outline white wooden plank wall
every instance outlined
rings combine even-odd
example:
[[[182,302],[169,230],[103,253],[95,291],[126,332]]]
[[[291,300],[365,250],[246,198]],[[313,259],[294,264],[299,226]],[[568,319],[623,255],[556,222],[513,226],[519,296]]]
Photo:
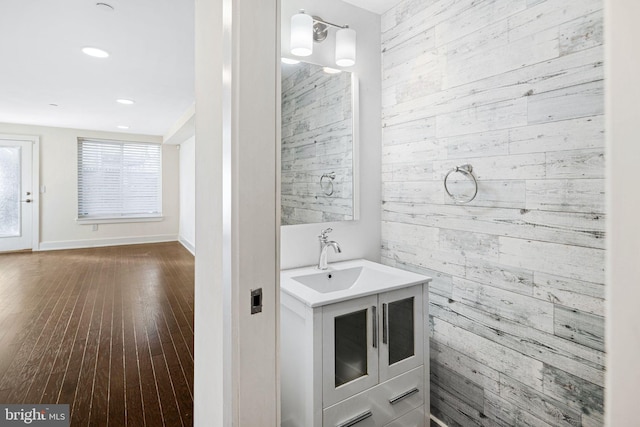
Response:
[[[604,232],[603,3],[596,0],[405,0],[382,16],[383,99],[382,196],[382,255],[384,263],[434,276],[430,294],[431,367],[431,411],[450,426],[603,426],[604,361]],[[478,198],[467,205],[455,205],[443,190],[443,177],[453,166],[471,163],[479,183]],[[461,194],[469,191],[469,182],[455,178],[451,188]]]
[[[350,73],[331,75],[323,72],[321,67],[301,63],[293,66],[283,64],[282,99],[282,142],[281,175],[282,225],[298,224],[348,220],[353,218],[352,141],[352,114]],[[320,186],[321,175],[334,172],[333,195],[326,195],[332,190],[326,178]]]

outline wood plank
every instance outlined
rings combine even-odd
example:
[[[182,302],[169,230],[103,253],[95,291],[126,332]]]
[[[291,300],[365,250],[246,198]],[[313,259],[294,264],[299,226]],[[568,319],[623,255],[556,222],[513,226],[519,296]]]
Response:
[[[485,414],[492,419],[497,420],[507,427],[517,426],[528,427],[551,427],[552,425],[542,420],[524,409],[529,406],[520,407],[499,396],[498,393],[485,391]]]
[[[425,96],[413,98],[397,104],[391,103],[395,98],[385,94],[393,88],[383,89],[383,125],[389,125],[427,118],[480,106],[484,106],[521,98],[525,98],[538,93],[543,93],[593,82],[602,82],[604,77],[603,64],[603,48],[599,46],[586,51],[553,59],[488,78]]]
[[[404,261],[419,267],[441,271],[445,273],[460,276],[464,274],[464,256],[460,254],[438,249],[439,245],[438,229],[398,223],[386,223],[383,228],[381,253],[384,255],[389,252],[398,253],[402,254]],[[424,252],[426,248],[430,248],[428,252]]]
[[[553,398],[571,407],[583,415],[583,425],[585,415],[594,418],[603,419],[604,411],[604,388],[589,382],[549,365],[545,365],[543,372],[544,384],[544,394]]]
[[[509,152],[513,154],[522,153],[546,152],[548,157],[553,152],[560,150],[574,150],[598,148],[604,148],[605,139],[604,134],[604,115],[594,116],[525,126],[509,129]]]
[[[435,340],[430,340],[430,357],[432,369],[433,370],[434,363],[444,367],[471,381],[481,387],[485,392],[488,390],[499,394],[499,372],[482,363]]]
[[[529,7],[525,10],[509,18],[509,33],[511,39],[518,39],[530,34],[552,28],[557,28],[563,24],[577,19],[602,9],[602,2],[598,0],[586,0],[578,2],[574,2],[569,0],[556,1],[536,0],[537,5],[529,1]]]
[[[516,239],[507,237],[499,237],[500,251],[500,262],[504,264],[579,280],[600,283],[604,283],[604,250],[529,240]]]
[[[444,200],[444,191],[442,183],[429,181],[430,182],[385,182],[382,186],[382,200],[389,201],[423,203],[438,203],[442,204]]]
[[[562,55],[581,51],[594,46],[599,46],[603,44],[604,35],[603,26],[604,21],[602,9],[589,14],[582,14],[575,20],[565,23],[559,27],[560,53]],[[598,4],[596,3],[584,2],[590,4]]]
[[[435,28],[436,44],[439,46],[450,43],[455,40],[468,36],[472,38],[476,38],[478,33],[490,23],[502,22],[511,16],[525,10],[527,5],[526,0],[496,0],[494,1],[482,2],[475,7],[464,10],[447,20],[437,24]]]
[[[561,402],[545,395],[524,384],[520,383],[504,374],[500,374],[500,397],[523,408],[527,408],[546,422],[555,426],[581,426],[581,418],[580,413]]]
[[[383,147],[385,146],[409,143],[417,141],[428,141],[435,137],[435,118],[431,117],[418,120],[400,123],[396,125],[384,126],[382,129],[382,141]]]
[[[575,86],[534,94],[529,97],[528,108],[528,123],[538,123],[570,119],[600,115],[604,114],[604,89],[601,81],[596,81]]]
[[[554,326],[555,335],[565,338],[580,344],[600,351],[604,351],[604,346],[605,324],[604,317],[595,315],[564,307],[557,305],[554,310]]]
[[[498,237],[488,234],[478,232],[474,233],[463,231],[447,229],[440,229],[438,234],[439,240],[439,248],[444,251],[454,253],[466,258],[471,257],[475,257],[497,261],[499,257],[499,250]]]
[[[414,202],[383,201],[382,220],[387,221],[460,230],[512,237],[604,249],[604,215],[566,212],[555,212],[521,209],[506,209],[486,207],[442,205]]]
[[[460,400],[467,403],[471,407],[475,409],[479,412],[483,411],[484,398],[483,389],[479,385],[436,362],[430,363],[430,382],[431,386],[436,386],[446,391]]]
[[[545,172],[546,178],[551,179],[574,178],[604,178],[605,171],[604,156],[604,147],[598,149],[582,150],[560,151],[546,153]]]
[[[559,43],[557,29],[549,30],[530,34],[520,39],[511,41],[505,44],[490,45],[485,49],[476,50],[471,54],[453,55],[447,58],[448,87],[453,87],[498,75],[555,58],[559,56]]]
[[[435,172],[434,179],[439,180],[443,180],[448,171],[462,164],[471,164],[473,167],[473,173],[476,178],[480,180],[512,180],[535,179],[545,178],[548,165],[544,154],[540,153],[531,153],[533,154],[517,155],[491,156],[485,157],[476,155],[465,158],[454,159],[448,160],[434,161],[433,165]]]
[[[436,383],[430,384],[431,392],[430,399],[432,407],[432,412],[437,418],[446,423],[447,427],[458,426],[464,427],[475,426],[492,426],[495,424],[488,424],[480,422],[482,412],[442,388]]]
[[[553,333],[555,329],[554,316],[554,307],[552,303],[493,287],[481,284],[465,279],[454,277],[452,299],[463,304],[485,312],[501,320],[506,319],[546,332]]]
[[[551,275],[540,272],[534,272],[533,295],[538,298],[547,300],[557,305],[560,305],[600,316],[604,316],[605,306],[605,286],[602,284],[593,283],[570,279]]]
[[[604,381],[604,353],[572,342],[563,338],[531,328],[508,319],[492,316],[483,311],[460,303],[450,298],[445,298],[435,294],[430,294],[431,300],[429,310],[433,323],[438,319],[491,341],[497,345],[506,347],[526,357],[530,357],[554,366],[593,383],[602,385]],[[486,363],[495,370],[502,371],[502,367],[496,361],[489,359],[478,359],[472,352],[474,348],[468,349],[461,344],[456,350],[463,352],[470,357]],[[532,387],[536,387],[536,383],[531,383]]]
[[[432,338],[485,364],[500,372],[504,372],[539,390],[542,390],[542,362],[535,360],[509,348],[475,334],[467,330],[444,321],[436,317],[432,317]]]
[[[527,99],[521,98],[522,99],[509,100],[488,105],[483,105],[449,113],[446,113],[436,116],[436,131],[437,137],[447,137],[466,134],[492,131],[514,127],[522,126],[528,123],[527,115],[528,105]]]
[[[465,278],[476,282],[517,293],[523,295],[533,295],[533,286],[534,272],[530,270],[509,266],[486,260],[482,258],[469,258],[468,256],[466,265]]]
[[[451,137],[447,138],[440,138],[440,140],[447,150],[446,159],[462,159],[476,157],[501,156],[509,154],[509,130],[498,130]]]
[[[96,369],[98,361],[100,342],[100,334],[104,312],[103,308],[106,302],[106,294],[107,287],[103,276],[107,270],[104,261],[100,261],[94,270],[94,274],[92,277],[92,285],[96,290],[96,294],[89,323],[89,327],[86,335],[83,340],[83,349],[78,371],[77,384],[68,383],[69,387],[76,385],[73,399],[70,405],[70,418],[73,423],[82,424],[89,424],[91,420],[92,401],[95,388]]]

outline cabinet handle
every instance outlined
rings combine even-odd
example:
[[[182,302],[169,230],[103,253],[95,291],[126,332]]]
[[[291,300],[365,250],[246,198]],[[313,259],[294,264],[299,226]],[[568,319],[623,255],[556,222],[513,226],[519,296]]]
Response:
[[[383,339],[383,344],[387,344],[388,338],[387,333],[388,335],[387,329],[388,331],[387,310],[387,305],[388,304],[384,303],[382,309],[383,307],[383,336],[382,341]]]
[[[373,348],[377,348],[378,346],[378,325],[377,312],[377,308],[376,306],[372,306],[372,338]]]
[[[414,394],[419,392],[419,388],[414,388],[401,394],[395,397],[390,399],[389,402],[392,406],[393,405],[406,398],[413,395]]]
[[[343,422],[342,423],[337,425],[336,427],[349,427],[353,426],[362,421],[372,416],[372,412],[370,410],[368,411],[348,420]]]

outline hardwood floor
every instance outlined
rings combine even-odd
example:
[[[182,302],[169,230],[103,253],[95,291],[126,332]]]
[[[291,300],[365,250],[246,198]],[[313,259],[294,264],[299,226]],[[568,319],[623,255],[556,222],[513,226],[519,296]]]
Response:
[[[5,254],[0,255],[0,403],[65,403],[70,405],[71,426],[191,426],[193,417],[193,345],[194,257],[177,242],[168,243],[59,251]]]

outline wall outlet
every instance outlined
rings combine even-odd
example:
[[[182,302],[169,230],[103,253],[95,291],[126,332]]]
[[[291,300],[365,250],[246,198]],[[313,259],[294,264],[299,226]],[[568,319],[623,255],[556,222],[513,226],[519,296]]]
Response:
[[[93,224],[92,227],[92,231],[97,231],[98,229],[98,224]]]

